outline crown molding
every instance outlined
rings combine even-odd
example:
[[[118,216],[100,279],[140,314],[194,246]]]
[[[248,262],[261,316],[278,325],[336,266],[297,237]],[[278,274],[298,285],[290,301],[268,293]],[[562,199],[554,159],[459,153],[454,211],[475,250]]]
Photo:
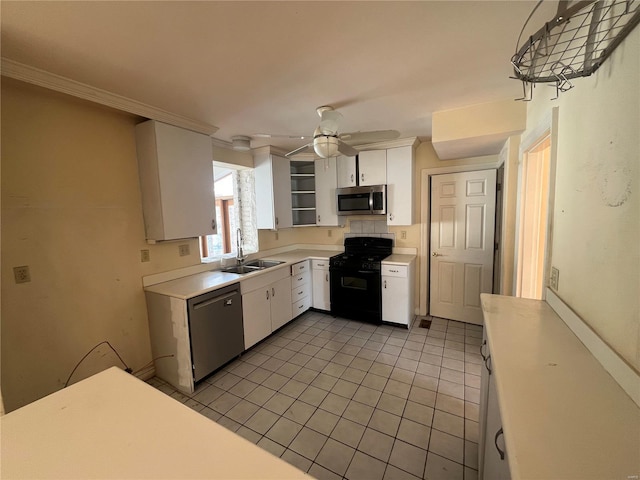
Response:
[[[212,135],[217,131],[218,127],[139,102],[62,76],[3,57],[1,63],[1,75],[12,78],[49,89],[140,116],[208,135]]]

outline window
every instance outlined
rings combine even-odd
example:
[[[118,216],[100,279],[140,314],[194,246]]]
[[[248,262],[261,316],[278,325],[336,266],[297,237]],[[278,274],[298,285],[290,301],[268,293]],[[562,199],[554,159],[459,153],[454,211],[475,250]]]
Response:
[[[234,257],[237,253],[237,232],[240,227],[242,234],[242,247],[245,254],[258,252],[258,236],[256,224],[255,197],[253,169],[244,169],[233,165],[214,162],[213,170],[216,208],[217,234],[200,237],[201,255],[202,260],[208,262],[227,257]]]

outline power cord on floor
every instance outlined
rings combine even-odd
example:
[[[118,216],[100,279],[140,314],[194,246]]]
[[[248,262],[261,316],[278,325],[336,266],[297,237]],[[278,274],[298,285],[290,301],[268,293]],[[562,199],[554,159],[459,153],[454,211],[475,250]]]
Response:
[[[73,375],[77,369],[88,356],[97,348],[101,345],[107,344],[116,355],[125,367],[125,371],[131,374],[133,371],[124,361],[122,358],[112,345],[107,341],[102,341],[90,349],[80,360],[74,367],[65,383],[63,388],[67,387]]]

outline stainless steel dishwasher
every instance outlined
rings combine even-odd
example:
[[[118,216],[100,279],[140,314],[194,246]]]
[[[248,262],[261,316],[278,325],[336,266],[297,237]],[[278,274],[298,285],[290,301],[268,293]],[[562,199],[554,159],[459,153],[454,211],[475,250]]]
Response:
[[[189,299],[188,302],[189,330],[194,381],[197,382],[243,352],[244,348],[243,323],[241,297],[239,284],[235,284]]]

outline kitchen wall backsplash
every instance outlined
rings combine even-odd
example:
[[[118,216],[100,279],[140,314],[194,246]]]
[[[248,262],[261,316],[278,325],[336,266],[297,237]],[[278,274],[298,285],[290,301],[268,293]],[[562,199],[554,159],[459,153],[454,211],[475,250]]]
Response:
[[[352,220],[350,223],[350,232],[344,234],[344,238],[366,236],[373,237],[389,238],[393,240],[393,244],[395,245],[395,233],[389,233],[386,220]]]

